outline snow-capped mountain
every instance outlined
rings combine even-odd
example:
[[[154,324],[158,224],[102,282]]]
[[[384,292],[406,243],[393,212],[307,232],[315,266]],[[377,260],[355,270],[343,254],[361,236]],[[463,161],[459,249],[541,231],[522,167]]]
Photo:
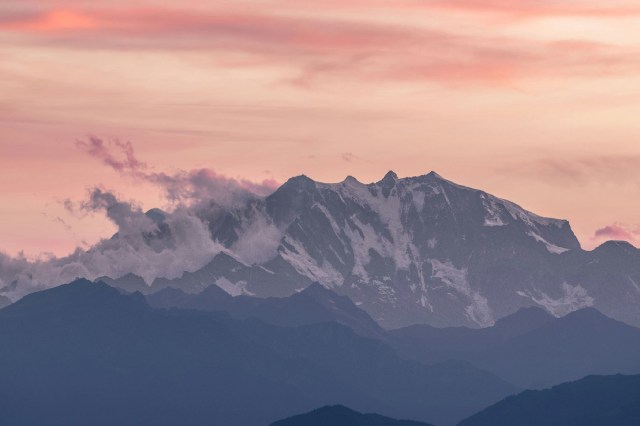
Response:
[[[391,171],[379,182],[363,184],[351,176],[336,184],[319,183],[304,176],[292,178],[271,195],[263,199],[253,199],[236,209],[202,208],[201,217],[207,221],[212,237],[227,248],[204,267],[174,280],[156,279],[151,286],[152,291],[171,286],[195,293],[214,283],[233,295],[288,296],[316,282],[350,298],[385,327],[397,327],[417,323],[445,326],[465,325],[479,327],[492,325],[496,320],[527,306],[541,306],[558,316],[586,306],[595,306],[607,315],[640,325],[640,252],[629,244],[610,242],[591,252],[582,250],[567,221],[538,216],[509,201],[451,182],[432,172],[426,175],[400,179]],[[129,289],[146,289],[141,279],[131,275],[109,282]]]

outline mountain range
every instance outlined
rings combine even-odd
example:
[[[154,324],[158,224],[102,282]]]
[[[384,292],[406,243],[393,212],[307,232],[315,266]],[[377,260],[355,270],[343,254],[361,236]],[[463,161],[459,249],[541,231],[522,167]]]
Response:
[[[426,325],[417,325],[389,332],[391,345],[404,357],[427,363],[435,363],[450,359],[465,360],[477,367],[493,373],[506,380],[523,388],[543,388],[578,379],[591,374],[609,375],[614,374],[640,374],[640,329],[607,317],[593,308],[585,308],[572,312],[561,318],[556,318],[539,308],[525,308],[510,316],[501,319],[492,327],[482,329],[452,328],[437,329]]]
[[[337,184],[319,183],[305,176],[291,178],[271,195],[264,198],[251,198],[239,206],[225,207],[213,204],[201,208],[198,214],[208,225],[212,237],[226,248],[202,268],[175,279],[159,278],[150,283],[132,274],[114,278],[104,277],[99,279],[128,291],[155,292],[167,287],[179,288],[187,293],[197,293],[215,283],[231,295],[252,295],[261,297],[290,296],[316,282],[352,300],[385,328],[396,328],[421,323],[441,327],[461,326],[486,327],[524,307],[538,306],[558,317],[584,307],[594,307],[610,317],[635,325],[640,325],[640,251],[628,243],[610,241],[591,251],[583,250],[567,221],[542,217],[504,199],[451,182],[432,172],[427,175],[400,179],[391,171],[379,182],[364,184],[351,177]],[[164,213],[155,209],[148,214],[158,225],[159,232],[149,238],[172,238],[169,230],[162,226]]]
[[[177,309],[152,309],[140,293],[127,294],[101,283],[79,280],[72,283],[28,295],[0,311],[0,423],[14,426],[29,425],[194,425],[259,426],[325,405],[343,404],[364,412],[375,412],[392,417],[411,418],[445,426],[451,425],[514,392],[518,388],[465,362],[453,360],[433,365],[402,359],[386,342],[361,336],[337,322],[325,322],[292,327],[278,326],[255,319],[235,319],[225,313]]]
[[[524,388],[541,388],[593,374],[640,374],[640,330],[605,316],[593,308],[585,308],[557,318],[540,308],[530,307],[498,320],[493,326],[481,329],[462,327],[440,328],[421,325],[386,331],[350,299],[315,283],[292,296],[281,298],[232,297],[214,284],[196,295],[169,287],[145,296],[85,280],[31,294],[0,311],[0,422],[13,425],[156,424],[206,425],[213,421],[229,425],[263,425],[320,407],[338,404],[394,418],[408,418],[443,426],[450,426],[498,402]],[[361,420],[393,422],[389,419],[350,413]],[[329,410],[331,415],[346,416],[347,410]],[[310,418],[293,417],[292,422]],[[314,416],[328,414],[323,409]]]
[[[435,364],[453,360],[465,361],[492,373],[522,388],[542,388],[578,379],[590,374],[640,374],[640,329],[607,317],[593,308],[584,308],[558,318],[537,307],[523,308],[516,313],[500,319],[493,326],[481,329],[462,327],[437,328],[427,325],[416,325],[393,330],[384,330],[366,313],[345,296],[340,296],[318,284],[314,284],[289,297],[263,299],[247,296],[232,297],[214,285],[198,294],[188,294],[174,288],[167,288],[146,296],[151,306],[164,309],[177,308],[225,312],[238,319],[256,318],[271,324],[290,327],[335,322],[350,328],[359,335],[379,340],[392,347],[400,356],[427,364]]]
[[[233,297],[215,285],[209,287],[199,293],[186,293],[179,289],[169,287],[145,296],[151,307],[163,309],[179,308],[214,312],[219,311],[228,313],[235,318],[241,319],[256,318],[274,325],[292,327],[304,325],[333,322],[346,326],[362,336],[386,340],[386,332],[366,312],[359,308],[346,296],[341,296],[317,283],[314,283],[300,292],[288,297],[279,298],[275,297],[263,298],[242,295]]]
[[[578,381],[567,383],[540,391],[526,391],[517,395],[511,396],[460,422],[458,426],[597,426],[605,425],[618,426],[634,426],[640,423],[640,376],[613,375],[615,376],[589,376]],[[419,426],[427,424],[417,422],[396,420],[373,414],[364,415],[342,406],[328,406],[273,423],[271,426]]]

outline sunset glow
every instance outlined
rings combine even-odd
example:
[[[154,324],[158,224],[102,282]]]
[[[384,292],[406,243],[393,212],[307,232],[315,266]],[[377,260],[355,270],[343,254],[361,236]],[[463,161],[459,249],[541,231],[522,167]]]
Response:
[[[378,181],[390,168],[400,176],[420,175],[434,170],[446,178],[509,199],[541,215],[569,219],[584,248],[592,248],[608,239],[623,239],[640,245],[640,7],[636,1],[550,0],[342,0],[129,1],[5,0],[0,6],[0,251],[13,255],[65,254],[110,236],[114,228],[103,216],[71,211],[64,202],[81,203],[94,186],[107,188],[147,209],[172,203],[151,179],[140,179],[129,162],[123,170],[82,148],[90,137],[127,144],[148,175],[208,172],[252,189],[274,188],[294,175],[305,174],[319,181],[336,182],[351,174],[364,182]]]

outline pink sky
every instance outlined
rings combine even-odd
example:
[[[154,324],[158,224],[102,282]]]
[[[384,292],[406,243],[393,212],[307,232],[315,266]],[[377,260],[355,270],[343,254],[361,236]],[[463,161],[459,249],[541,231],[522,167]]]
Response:
[[[12,254],[66,253],[110,235],[114,228],[102,217],[75,215],[64,209],[63,200],[83,201],[89,188],[99,184],[149,208],[168,204],[158,189],[104,165],[76,143],[93,135],[104,140],[129,141],[150,173],[172,173],[207,168],[238,182],[280,182],[300,173],[321,181],[334,182],[352,174],[362,181],[378,181],[389,168],[406,177],[434,171],[461,184],[481,188],[538,213],[570,220],[584,247],[590,248],[609,238],[640,242],[640,8],[637,1],[549,0],[276,0],[190,1],[4,0],[0,5],[0,251]]]

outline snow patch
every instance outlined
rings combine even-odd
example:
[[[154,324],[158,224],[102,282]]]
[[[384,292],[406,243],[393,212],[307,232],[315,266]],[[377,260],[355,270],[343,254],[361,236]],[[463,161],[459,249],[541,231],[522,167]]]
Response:
[[[488,197],[484,194],[481,194],[482,203],[486,213],[484,222],[484,226],[491,227],[505,226],[507,224],[502,220],[501,214],[500,207],[496,201],[496,199],[492,197]]]
[[[533,238],[537,241],[543,243],[546,247],[549,252],[553,254],[560,254],[569,251],[569,249],[561,247],[558,246],[548,242],[544,238],[537,234],[529,230],[526,234]]]
[[[319,203],[315,203],[312,208],[316,208],[322,212],[325,216],[329,222],[335,234],[339,236],[341,233],[341,229],[342,229],[337,223],[331,214],[325,206]]]
[[[483,225],[489,227],[496,227],[505,226],[506,224],[498,217],[494,218],[488,217],[485,220]]]
[[[428,299],[425,294],[422,294],[420,298],[420,303],[422,307],[427,308],[432,312],[434,311],[433,307]]]
[[[534,228],[538,225],[547,227],[550,226],[554,226],[558,228],[562,228],[566,222],[564,220],[541,217],[531,212],[525,210],[518,205],[512,202],[492,196],[489,196],[493,202],[501,204],[508,211],[512,218],[524,222]]]
[[[395,289],[389,285],[381,281],[377,280],[373,280],[371,284],[373,284],[377,289],[378,294],[389,302],[395,305],[397,299],[395,295]]]
[[[390,233],[392,241],[387,240],[379,237],[377,232],[369,225],[365,225],[361,222],[357,224],[360,229],[365,232],[364,226],[370,228],[375,236],[367,238],[369,242],[377,241],[376,245],[368,248],[373,248],[381,254],[387,255],[393,259],[397,268],[407,270],[411,263],[411,259],[408,253],[411,240],[410,236],[405,232],[405,228],[402,222],[403,205],[398,195],[397,191],[392,191],[390,195],[386,198],[382,196],[378,188],[377,196],[372,194],[371,190],[366,185],[343,185],[338,188],[344,197],[351,199],[360,205],[365,206],[377,214]],[[358,219],[355,215],[351,219]]]
[[[426,195],[425,192],[419,189],[414,191],[413,187],[411,191],[412,196],[412,200],[417,212],[422,212],[424,208],[425,204]]]
[[[495,323],[491,309],[488,305],[488,300],[470,287],[467,278],[467,270],[464,268],[458,270],[450,261],[442,262],[435,259],[431,259],[433,271],[432,277],[437,278],[449,287],[465,297],[470,303],[465,309],[467,317],[474,322],[483,327],[489,327]]]
[[[589,296],[586,289],[579,285],[573,286],[565,282],[562,285],[562,295],[558,298],[554,298],[539,290],[539,296],[535,296],[529,292],[517,291],[518,295],[531,299],[534,302],[543,307],[554,316],[559,317],[566,315],[573,311],[594,305],[595,298]]]
[[[294,268],[298,273],[322,284],[328,288],[332,288],[336,286],[341,286],[344,282],[344,278],[340,273],[335,270],[329,262],[324,262],[321,266],[309,255],[300,243],[292,239],[285,237],[285,241],[292,249],[285,246],[280,254],[282,258]]]
[[[233,297],[249,293],[245,291],[245,286],[248,284],[244,281],[239,281],[238,283],[234,283],[223,277],[221,277],[216,280],[216,285],[225,291]]]

